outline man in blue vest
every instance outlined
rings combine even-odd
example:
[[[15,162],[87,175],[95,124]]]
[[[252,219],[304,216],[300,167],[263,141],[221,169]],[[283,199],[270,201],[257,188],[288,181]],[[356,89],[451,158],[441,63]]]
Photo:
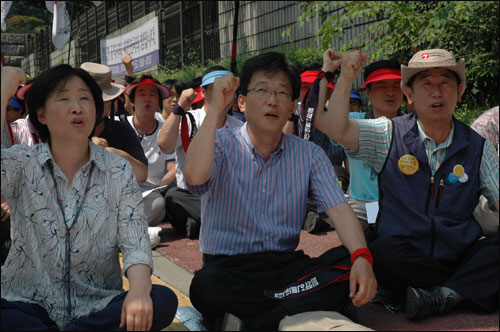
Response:
[[[442,48],[417,52],[406,66],[402,66],[401,86],[409,102],[416,109],[415,113],[391,119],[349,120],[348,115],[350,90],[353,80],[361,71],[366,56],[358,52],[342,54],[341,73],[330,101],[331,111],[327,112],[328,130],[327,135],[343,145],[349,158],[357,158],[369,163],[379,175],[380,210],[377,219],[378,238],[370,246],[374,259],[374,271],[381,287],[406,299],[406,312],[409,320],[417,320],[425,317],[445,314],[460,302],[466,300],[487,311],[492,311],[498,304],[499,278],[499,234],[483,237],[479,226],[472,215],[481,194],[488,199],[490,209],[499,210],[498,157],[493,146],[466,125],[452,116],[457,102],[461,101],[466,85],[464,60],[456,61],[452,54]]]

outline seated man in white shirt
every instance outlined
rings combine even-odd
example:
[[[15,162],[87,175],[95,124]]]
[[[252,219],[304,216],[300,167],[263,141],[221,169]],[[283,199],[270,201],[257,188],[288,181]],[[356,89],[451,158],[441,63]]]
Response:
[[[171,215],[171,223],[173,227],[183,230],[185,229],[188,237],[193,239],[198,237],[201,221],[201,201],[199,195],[194,195],[187,189],[186,182],[184,178],[184,169],[186,152],[190,142],[205,119],[206,113],[206,108],[211,104],[211,91],[215,78],[223,76],[229,73],[224,67],[216,66],[208,69],[204,74],[201,85],[201,93],[205,99],[203,108],[192,110],[186,112],[195,98],[196,94],[193,89],[187,89],[183,91],[177,105],[161,129],[158,138],[158,143],[161,150],[167,153],[171,153],[175,151],[176,157],[176,173],[177,187],[167,192],[166,197],[166,201],[167,209]],[[239,127],[244,123],[239,120],[231,116],[227,116],[227,112],[232,106],[233,100],[224,107],[223,115],[218,120],[217,129]]]

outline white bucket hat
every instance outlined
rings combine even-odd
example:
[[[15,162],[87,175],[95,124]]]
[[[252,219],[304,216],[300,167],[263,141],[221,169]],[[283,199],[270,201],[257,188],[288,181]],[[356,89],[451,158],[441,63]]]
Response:
[[[401,64],[401,87],[404,92],[404,88],[407,84],[410,78],[422,71],[434,68],[442,68],[450,70],[454,72],[458,75],[462,82],[465,90],[466,85],[465,68],[465,63],[463,58],[457,62],[451,53],[442,49],[431,49],[418,52],[412,57],[407,66]]]
[[[89,62],[85,62],[79,67],[89,73],[99,85],[101,87],[103,100],[104,102],[112,100],[122,94],[125,89],[124,85],[117,84],[112,82],[112,73],[111,68],[106,65],[95,63]]]

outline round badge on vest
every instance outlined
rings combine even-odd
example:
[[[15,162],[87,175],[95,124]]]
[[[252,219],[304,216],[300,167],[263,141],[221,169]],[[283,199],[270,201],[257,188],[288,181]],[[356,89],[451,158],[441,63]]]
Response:
[[[416,157],[410,154],[406,154],[402,156],[401,156],[398,161],[398,166],[401,172],[405,175],[412,175],[416,173],[418,171],[419,167],[419,163]]]
[[[448,179],[450,183],[454,183],[453,184],[458,182],[463,183],[467,182],[469,178],[467,172],[466,174],[464,167],[460,164],[458,164],[453,167],[453,171],[448,175]]]
[[[448,176],[448,181],[450,181],[450,183],[458,183],[456,182],[464,183],[468,181],[469,181],[469,176],[466,172],[465,174],[465,169],[462,165],[458,164],[456,164],[453,168],[453,172],[451,172]]]

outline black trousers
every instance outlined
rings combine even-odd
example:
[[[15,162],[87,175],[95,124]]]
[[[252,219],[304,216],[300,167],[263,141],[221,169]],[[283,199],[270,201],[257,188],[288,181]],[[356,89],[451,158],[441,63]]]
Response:
[[[334,310],[338,311],[350,301],[348,297],[349,291],[349,280],[336,282],[314,291],[299,296],[278,300],[264,295],[264,290],[283,290],[300,279],[326,267],[341,265],[350,267],[350,255],[347,249],[341,246],[329,250],[317,258],[310,258],[301,251],[289,252],[273,252],[231,256],[214,256],[204,255],[204,267],[196,272],[190,287],[190,299],[195,308],[207,318],[219,318],[225,313],[231,313],[242,319],[249,330],[277,330],[280,320],[286,315],[291,315],[307,311],[328,310]]]
[[[394,237],[385,237],[379,238],[371,244],[370,248],[374,261],[374,271],[379,285],[383,288],[393,292],[403,297],[407,287],[429,288],[437,286],[444,286],[452,289],[486,311],[492,312],[498,304],[499,284],[499,238],[498,234],[478,241],[464,252],[458,260],[451,262],[442,262],[425,255],[405,239]]]
[[[195,219],[197,221],[201,221],[201,197],[193,194],[187,190],[175,187],[166,192],[165,196],[166,208],[171,220],[172,226],[179,229],[185,229],[186,225],[186,221],[188,217]]]

